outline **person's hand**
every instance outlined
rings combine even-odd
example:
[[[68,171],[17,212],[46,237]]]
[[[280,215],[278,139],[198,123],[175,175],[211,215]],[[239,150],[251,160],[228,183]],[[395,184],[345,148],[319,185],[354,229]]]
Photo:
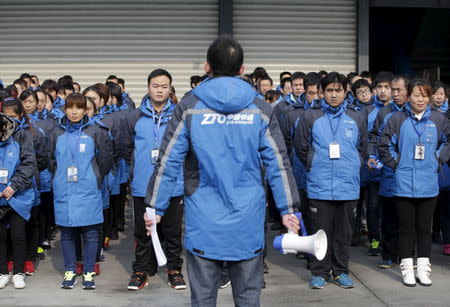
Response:
[[[372,158],[369,158],[367,162],[367,163],[369,170],[373,170],[376,168],[372,167],[377,164],[377,160]]]
[[[9,186],[5,188],[1,194],[1,196],[6,198],[6,200],[8,200],[14,195],[15,191]]]
[[[293,232],[298,234],[299,228],[300,230],[299,221],[295,215],[291,214],[286,214],[282,216],[282,222],[285,227],[289,230]]]
[[[147,216],[147,212],[146,214],[145,212],[143,217],[144,219],[147,232],[147,236],[150,236],[151,234],[151,227],[155,224],[155,220],[151,219],[150,220]],[[156,224],[160,222],[161,220],[161,216],[159,215],[155,215],[156,220]]]

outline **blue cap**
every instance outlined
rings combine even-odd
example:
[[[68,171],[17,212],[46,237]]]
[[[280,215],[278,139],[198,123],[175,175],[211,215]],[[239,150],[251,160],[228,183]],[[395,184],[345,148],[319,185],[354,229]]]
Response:
[[[285,234],[278,236],[277,236],[274,238],[273,245],[274,248],[284,254],[284,252],[282,246],[282,242],[284,235]]]

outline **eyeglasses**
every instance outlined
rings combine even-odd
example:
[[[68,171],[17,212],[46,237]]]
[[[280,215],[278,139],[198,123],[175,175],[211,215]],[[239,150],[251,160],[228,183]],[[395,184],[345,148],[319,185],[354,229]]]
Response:
[[[368,89],[364,89],[366,90],[358,90],[355,92],[357,96],[358,95],[364,95],[362,96],[370,94],[372,92]]]

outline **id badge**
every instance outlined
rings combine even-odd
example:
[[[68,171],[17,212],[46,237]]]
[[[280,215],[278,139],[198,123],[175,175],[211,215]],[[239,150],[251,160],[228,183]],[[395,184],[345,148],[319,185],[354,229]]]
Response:
[[[6,169],[0,169],[0,184],[7,184],[8,182],[8,170]]]
[[[152,164],[156,164],[156,162],[159,156],[159,148],[154,148],[156,149],[152,149],[151,152],[151,158]]]
[[[67,182],[77,182],[78,176],[78,171],[76,166],[71,166],[67,168]]]
[[[419,144],[415,146],[415,159],[418,160],[424,160],[425,156],[425,146],[421,144]]]
[[[340,148],[339,144],[335,143],[331,143],[329,146],[329,155],[330,159],[340,159]]]

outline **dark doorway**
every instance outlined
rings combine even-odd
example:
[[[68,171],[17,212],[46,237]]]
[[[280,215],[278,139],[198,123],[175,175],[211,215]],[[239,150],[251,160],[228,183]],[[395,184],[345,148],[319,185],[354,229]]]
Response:
[[[424,77],[432,81],[439,77],[443,82],[450,83],[450,9],[438,8],[407,8],[385,7],[370,7],[369,59],[370,71],[377,72],[386,70],[398,74],[406,74],[412,77]]]

